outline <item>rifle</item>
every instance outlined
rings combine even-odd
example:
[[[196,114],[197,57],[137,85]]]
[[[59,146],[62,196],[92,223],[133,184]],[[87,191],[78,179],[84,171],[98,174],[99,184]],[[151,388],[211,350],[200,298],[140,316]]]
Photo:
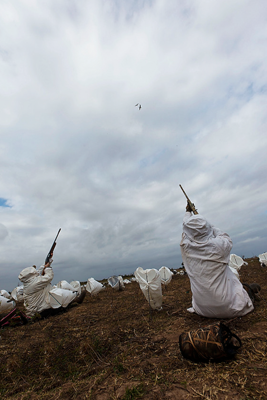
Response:
[[[56,245],[56,241],[59,234],[61,230],[61,228],[60,228],[53,243],[49,252],[45,260],[45,265],[49,262],[52,256]]]
[[[189,205],[193,213],[196,215],[198,214],[197,209],[196,209],[194,204],[192,203],[187,195],[184,190],[182,186],[180,185],[182,184],[179,185],[184,194],[187,199]]]

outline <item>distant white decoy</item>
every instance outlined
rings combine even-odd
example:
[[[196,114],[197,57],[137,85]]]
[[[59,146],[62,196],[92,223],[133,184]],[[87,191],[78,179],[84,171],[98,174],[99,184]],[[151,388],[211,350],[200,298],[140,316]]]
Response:
[[[260,266],[267,266],[267,252],[263,253],[258,256],[260,264],[262,265]]]
[[[140,111],[141,107],[141,104],[137,103],[135,106],[140,106],[138,107]]]

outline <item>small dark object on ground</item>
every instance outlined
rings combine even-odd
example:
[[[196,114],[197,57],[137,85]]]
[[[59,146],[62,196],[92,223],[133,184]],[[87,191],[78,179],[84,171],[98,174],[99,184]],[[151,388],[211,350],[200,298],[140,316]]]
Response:
[[[193,331],[182,333],[179,337],[179,343],[181,352],[184,358],[188,359],[194,362],[225,361],[227,358],[231,358],[235,355],[242,344],[240,339],[237,335],[233,334],[227,326],[221,322],[219,322]]]
[[[243,283],[243,286],[244,288],[247,292],[249,296],[253,303],[256,299],[258,302],[259,298],[257,296],[261,289],[260,285],[256,283],[249,284],[245,283]]]
[[[1,319],[0,323],[0,327],[15,326],[20,325],[24,325],[28,323],[31,319],[31,318],[26,315],[21,311],[20,311],[15,308],[12,311],[3,318]]]
[[[79,296],[78,298],[77,296],[76,300],[75,298],[73,302],[75,302],[79,304],[83,304],[81,303],[83,302],[86,295],[86,291],[87,293],[86,289],[84,289]]]
[[[252,283],[249,285],[252,290],[255,294],[259,293],[261,290],[261,288],[259,284],[255,283]]]

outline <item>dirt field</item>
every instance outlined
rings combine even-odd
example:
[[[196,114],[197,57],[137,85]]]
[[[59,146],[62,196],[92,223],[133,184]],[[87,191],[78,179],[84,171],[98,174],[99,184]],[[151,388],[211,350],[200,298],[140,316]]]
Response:
[[[184,332],[206,326],[217,321],[189,313],[185,310],[191,306],[191,294],[188,276],[175,275],[169,285],[163,289],[163,310],[150,312],[148,303],[136,282],[126,285],[124,291],[116,292],[109,286],[93,298],[88,292],[83,304],[72,307],[62,314],[22,326],[10,327],[0,330],[0,399],[91,399],[102,400],[119,399],[123,400],[142,399],[226,399],[237,400],[267,399],[267,307],[267,268],[261,267],[257,258],[246,259],[248,265],[242,267],[240,275],[243,283],[258,282],[261,286],[261,300],[255,303],[255,310],[247,316],[223,321],[242,339],[242,347],[233,360],[219,363],[193,363],[183,358],[179,348],[179,335]],[[18,306],[23,311],[23,305]]]

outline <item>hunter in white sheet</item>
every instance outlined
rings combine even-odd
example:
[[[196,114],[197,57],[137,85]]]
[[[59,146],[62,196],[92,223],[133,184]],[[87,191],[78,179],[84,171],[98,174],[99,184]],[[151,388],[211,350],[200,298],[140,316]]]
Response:
[[[22,270],[19,276],[20,281],[24,284],[23,296],[24,300],[24,304],[28,316],[32,317],[34,314],[42,312],[42,311],[50,308],[49,296],[49,292],[52,288],[51,282],[55,274],[49,264],[45,270],[44,275],[40,274],[34,267],[29,267]]]
[[[228,234],[224,233],[210,224],[205,218],[198,214],[193,215],[187,205],[187,210],[183,222],[183,228],[182,239],[180,244],[183,262],[190,280],[192,295],[192,307],[188,311],[197,313],[202,316],[214,318],[228,318],[245,315],[254,309],[252,302],[246,291],[239,280],[228,266],[232,247],[232,242]]]
[[[52,259],[47,264],[39,268],[37,271],[35,267],[29,267],[22,270],[19,276],[20,281],[24,284],[23,293],[24,304],[28,316],[33,317],[36,313],[41,314],[50,309],[58,309],[61,307],[65,308],[75,299],[79,302],[78,293],[73,287],[73,291],[65,289],[52,287],[51,283],[54,277],[54,273],[51,267]]]

